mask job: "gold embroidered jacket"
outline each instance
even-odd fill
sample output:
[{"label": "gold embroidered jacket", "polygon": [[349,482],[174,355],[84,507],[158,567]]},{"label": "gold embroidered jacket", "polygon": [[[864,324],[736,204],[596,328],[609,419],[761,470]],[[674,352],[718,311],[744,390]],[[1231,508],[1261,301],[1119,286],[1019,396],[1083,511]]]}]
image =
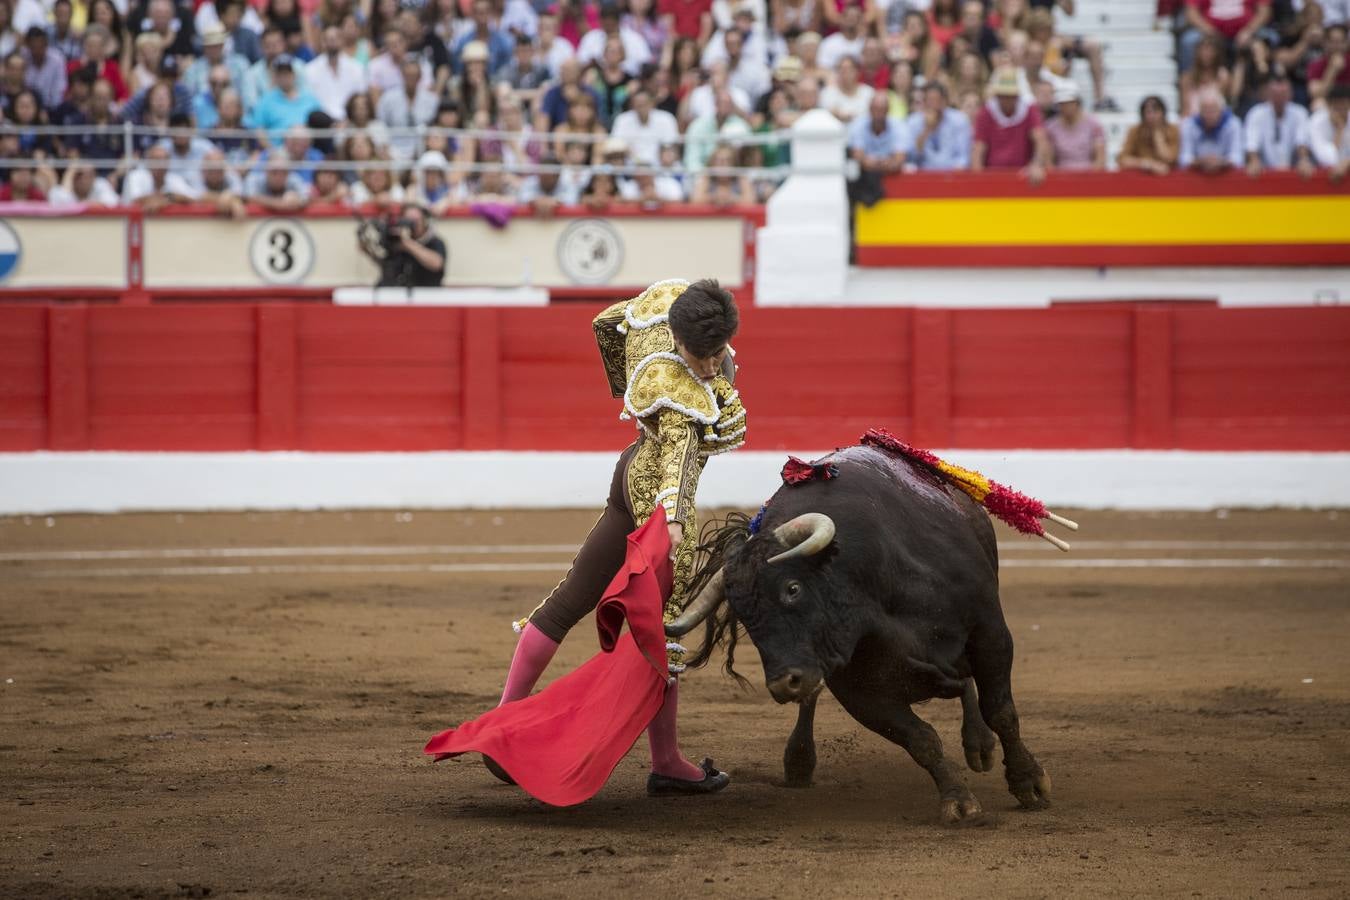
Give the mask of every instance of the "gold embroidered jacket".
[{"label": "gold embroidered jacket", "polygon": [[655,283],[635,299],[615,304],[600,314],[593,324],[613,396],[624,398],[622,417],[635,419],[645,438],[630,464],[628,482],[629,498],[639,525],[646,521],[658,502],[664,506],[670,521],[684,523],[687,532],[693,530],[694,498],[701,470],[708,457],[741,447],[746,437],[746,414],[733,383],[735,368],[729,357],[723,373],[708,383],[700,380],[678,354],[668,320],[670,306],[689,284],[681,279]]}]

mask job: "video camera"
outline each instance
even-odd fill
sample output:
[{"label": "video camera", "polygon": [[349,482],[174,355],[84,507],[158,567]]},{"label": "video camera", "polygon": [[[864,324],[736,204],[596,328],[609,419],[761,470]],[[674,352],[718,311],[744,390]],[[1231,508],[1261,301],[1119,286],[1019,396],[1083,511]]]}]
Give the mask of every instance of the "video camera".
[{"label": "video camera", "polygon": [[368,218],[357,215],[358,222],[357,235],[360,242],[372,256],[378,259],[385,259],[399,251],[401,238],[404,233],[411,234],[415,223],[409,218],[396,214],[383,218]]}]

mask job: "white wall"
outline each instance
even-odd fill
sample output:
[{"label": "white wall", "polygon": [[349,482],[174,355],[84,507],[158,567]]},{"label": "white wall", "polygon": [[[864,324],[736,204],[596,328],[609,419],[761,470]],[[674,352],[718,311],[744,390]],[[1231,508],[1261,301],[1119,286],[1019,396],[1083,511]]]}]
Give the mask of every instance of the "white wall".
[{"label": "white wall", "polygon": [[[50,453],[0,454],[0,514],[181,510],[357,508],[592,508],[604,502],[616,453]],[[1206,509],[1220,507],[1350,507],[1350,453],[1210,453],[1122,451],[959,451],[943,451],[946,458],[1061,508]],[[711,460],[698,495],[702,506],[756,507],[777,489],[786,452],[737,452]]]}]

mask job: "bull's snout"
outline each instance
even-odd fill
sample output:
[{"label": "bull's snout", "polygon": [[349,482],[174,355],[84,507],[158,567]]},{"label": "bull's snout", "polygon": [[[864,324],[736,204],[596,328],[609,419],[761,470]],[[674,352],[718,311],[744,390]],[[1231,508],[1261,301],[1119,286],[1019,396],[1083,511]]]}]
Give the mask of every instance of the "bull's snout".
[{"label": "bull's snout", "polygon": [[810,674],[799,668],[786,669],[781,675],[765,680],[770,693],[778,703],[798,702],[809,697],[820,689],[820,676]]}]

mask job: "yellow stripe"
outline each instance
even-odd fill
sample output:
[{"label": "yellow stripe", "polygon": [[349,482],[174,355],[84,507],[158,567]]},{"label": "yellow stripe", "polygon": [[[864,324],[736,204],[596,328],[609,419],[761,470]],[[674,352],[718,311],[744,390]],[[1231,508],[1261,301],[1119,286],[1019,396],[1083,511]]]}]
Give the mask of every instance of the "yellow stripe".
[{"label": "yellow stripe", "polygon": [[1308,197],[1143,198],[1021,198],[885,200],[870,209],[859,207],[857,214],[857,239],[859,246],[999,246],[1301,244],[1350,244],[1350,199],[1349,195]]}]

